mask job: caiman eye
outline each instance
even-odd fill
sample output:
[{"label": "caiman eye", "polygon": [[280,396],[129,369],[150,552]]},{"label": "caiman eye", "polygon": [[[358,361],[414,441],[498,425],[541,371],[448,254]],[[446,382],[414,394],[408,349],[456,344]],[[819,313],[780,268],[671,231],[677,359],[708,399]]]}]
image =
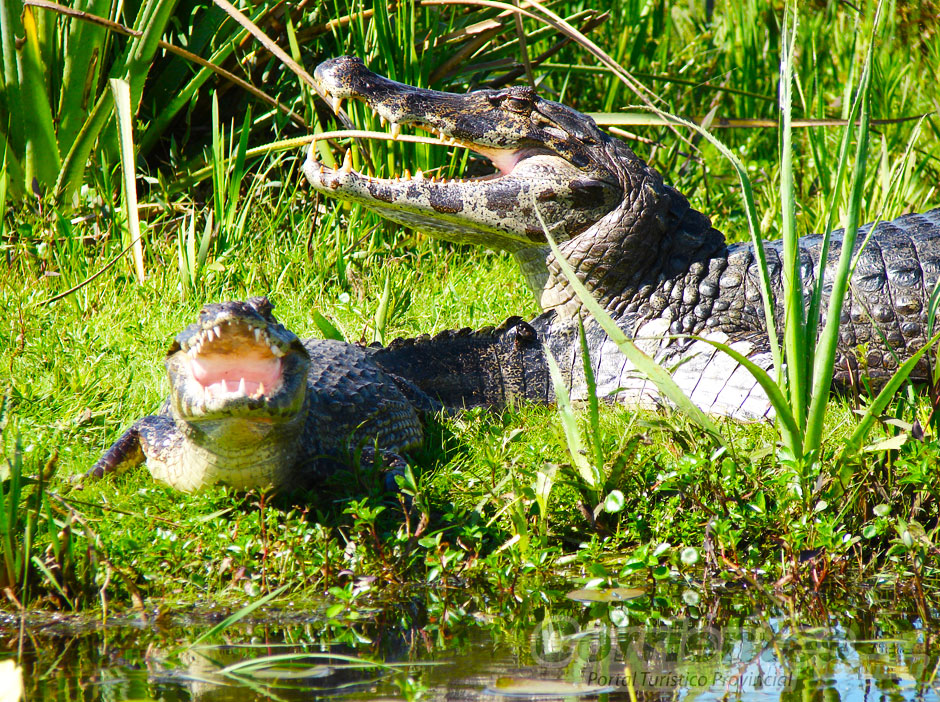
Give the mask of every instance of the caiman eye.
[{"label": "caiman eye", "polygon": [[517,86],[497,94],[491,98],[493,104],[510,111],[525,114],[531,113],[536,99],[536,94],[535,90],[528,86]]},{"label": "caiman eye", "polygon": [[508,96],[502,101],[502,105],[506,108],[512,111],[525,114],[531,111],[532,105],[528,99],[512,96]]}]

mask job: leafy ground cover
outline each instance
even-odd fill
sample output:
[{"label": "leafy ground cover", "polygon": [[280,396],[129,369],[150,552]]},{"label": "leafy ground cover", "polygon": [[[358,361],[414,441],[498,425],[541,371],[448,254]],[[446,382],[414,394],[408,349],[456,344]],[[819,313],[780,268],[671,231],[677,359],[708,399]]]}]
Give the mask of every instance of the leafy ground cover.
[{"label": "leafy ground cover", "polygon": [[[721,424],[725,448],[679,415],[604,408],[599,417],[579,409],[579,428],[604,481],[603,490],[585,489],[556,409],[529,407],[465,414],[431,423],[425,447],[415,457],[412,509],[380,491],[369,474],[291,499],[218,490],[185,497],[152,483],[144,471],[74,490],[70,485],[133,420],[156,410],[167,391],[161,360],[168,341],[206,301],[268,294],[283,322],[302,335],[319,335],[315,312],[329,319],[348,340],[376,340],[499,322],[510,314],[535,315],[535,304],[508,256],[443,245],[382,222],[357,208],[315,201],[302,184],[299,148],[252,158],[246,147],[304,133],[276,108],[245,107],[242,93],[198,86],[188,109],[170,126],[154,122],[180,80],[177,54],[166,54],[145,83],[137,130],[143,176],[139,177],[145,281],[126,254],[133,238],[121,205],[120,136],[104,126],[73,203],[55,184],[64,171],[16,181],[35,172],[10,130],[0,185],[5,266],[0,276],[3,453],[6,457],[0,578],[10,606],[54,604],[75,609],[151,598],[236,600],[286,587],[295,597],[330,591],[339,615],[353,616],[358,599],[383,588],[389,596],[425,583],[442,622],[481,605],[465,593],[468,583],[498,594],[498,604],[560,572],[580,582],[611,585],[658,579],[685,582],[706,593],[713,577],[805,592],[867,577],[887,579],[928,607],[937,597],[938,426],[929,396],[906,387],[868,438],[869,449],[845,461],[839,452],[866,398],[832,398],[820,455],[810,473],[780,452],[780,434],[770,425]],[[784,207],[776,184],[782,167],[775,124],[781,9],[759,2],[718,4],[712,15],[683,3],[621,1],[606,18],[570,2],[553,7],[609,53],[655,93],[645,97],[697,121],[743,120],[720,135],[745,164],[753,182],[762,232],[775,237]],[[455,9],[427,3],[366,13],[354,6],[265,26],[289,44],[308,27],[327,27],[304,45],[306,65],[336,53],[358,53],[376,70],[399,80],[457,90],[527,78],[514,21],[496,9]],[[940,28],[924,4],[888,6],[871,67],[872,140],[862,199],[862,221],[940,205],[940,121],[918,117],[938,108],[932,77],[940,73]],[[531,68],[541,92],[628,129],[627,139],[734,240],[747,239],[747,224],[735,174],[717,150],[691,133],[647,126],[628,106],[641,101],[576,43],[569,43]],[[819,4],[803,11],[796,34],[794,120],[846,118],[875,9]],[[793,181],[800,234],[825,228],[828,203],[838,189],[839,129],[817,123],[797,130]],[[377,171],[475,168],[465,155],[419,145],[369,143],[369,158]],[[303,91],[279,73],[277,92],[312,129],[329,117],[307,108]],[[527,56],[542,58],[561,38],[533,19],[525,19]],[[249,79],[279,66],[259,51],[244,61]],[[52,39],[33,58],[57,65]]]}]

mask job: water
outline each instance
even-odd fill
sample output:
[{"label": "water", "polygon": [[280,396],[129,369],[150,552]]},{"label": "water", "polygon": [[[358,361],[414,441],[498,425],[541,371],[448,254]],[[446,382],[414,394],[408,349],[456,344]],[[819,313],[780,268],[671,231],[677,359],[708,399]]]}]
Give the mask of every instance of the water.
[{"label": "water", "polygon": [[209,610],[178,611],[169,616],[126,616],[103,623],[84,617],[41,615],[0,618],[0,659],[18,659],[27,700],[384,700],[393,699],[460,700],[542,699],[671,700],[940,700],[940,629],[934,612],[927,621],[914,608],[877,600],[869,594],[837,602],[813,600],[796,607],[780,602],[761,608],[742,593],[715,599],[695,619],[662,619],[653,612],[658,600],[588,602],[524,603],[513,616],[499,614],[468,616],[448,627],[430,626],[420,613],[393,606],[359,614],[359,621],[330,622],[319,613],[323,608],[259,611],[203,644],[187,647],[228,613]]}]

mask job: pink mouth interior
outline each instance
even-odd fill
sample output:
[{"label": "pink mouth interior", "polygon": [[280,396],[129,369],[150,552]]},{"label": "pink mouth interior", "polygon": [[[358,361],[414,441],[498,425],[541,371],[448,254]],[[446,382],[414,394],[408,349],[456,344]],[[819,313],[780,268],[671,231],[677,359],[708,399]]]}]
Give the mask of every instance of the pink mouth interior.
[{"label": "pink mouth interior", "polygon": [[194,378],[210,394],[231,394],[237,392],[244,381],[244,392],[249,395],[256,394],[262,384],[267,395],[281,384],[281,360],[275,357],[253,358],[244,355],[234,358],[212,354],[201,354],[189,360]]},{"label": "pink mouth interior", "polygon": [[[464,143],[463,146],[489,159],[494,166],[499,171],[499,175],[507,175],[511,173],[515,167],[523,157],[523,149],[510,149],[490,148],[474,144],[468,144]],[[487,179],[495,177],[495,174],[490,176],[486,176],[480,179]],[[423,125],[417,124],[419,128],[430,129]]]},{"label": "pink mouth interior", "polygon": [[501,175],[509,175],[521,159],[522,155],[522,150],[489,149],[484,147],[476,146],[471,146],[472,150],[488,158],[499,171]]}]

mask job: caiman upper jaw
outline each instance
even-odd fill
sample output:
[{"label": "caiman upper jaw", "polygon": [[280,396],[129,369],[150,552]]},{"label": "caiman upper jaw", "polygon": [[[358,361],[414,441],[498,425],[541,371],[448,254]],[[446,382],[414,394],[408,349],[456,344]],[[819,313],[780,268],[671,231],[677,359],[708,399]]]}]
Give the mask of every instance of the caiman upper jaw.
[{"label": "caiman upper jaw", "polygon": [[[472,92],[462,95],[413,87],[390,80],[369,71],[358,57],[342,57],[324,62],[314,72],[321,89],[335,99],[361,99],[392,125],[393,136],[403,123],[418,126],[441,136],[443,143],[456,143],[487,156],[500,172],[484,179],[436,181],[417,171],[414,178],[377,179],[355,172],[349,159],[336,171],[318,162],[312,148],[303,169],[313,188],[327,195],[359,203],[398,223],[457,243],[469,243],[517,252],[546,244],[538,213],[552,225],[552,235],[559,241],[567,240],[592,225],[619,204],[623,195],[616,173],[611,170],[599,145],[606,139],[589,118],[561,105],[541,100],[527,87]],[[576,135],[565,128],[565,117],[584,128]]]},{"label": "caiman upper jaw", "polygon": [[[514,151],[540,149],[562,156],[576,167],[595,177],[609,176],[612,181],[618,180],[604,164],[592,162],[592,146],[606,138],[590,118],[563,105],[540,99],[531,87],[517,86],[501,90],[481,90],[463,94],[450,93],[416,87],[390,80],[369,70],[358,57],[344,56],[322,62],[315,70],[315,77],[321,89],[336,100],[357,99],[366,103],[383,119],[392,124],[392,134],[403,124],[415,125],[488,156],[494,151]],[[508,170],[497,164],[504,174]]]},{"label": "caiman upper jaw", "polygon": [[274,421],[294,416],[303,406],[309,356],[298,338],[279,324],[270,313],[271,306],[265,298],[255,298],[246,302],[230,302],[206,305],[200,313],[198,321],[179,334],[168,352],[166,364],[171,384],[170,398],[176,417],[188,422],[242,417],[263,421]]}]

